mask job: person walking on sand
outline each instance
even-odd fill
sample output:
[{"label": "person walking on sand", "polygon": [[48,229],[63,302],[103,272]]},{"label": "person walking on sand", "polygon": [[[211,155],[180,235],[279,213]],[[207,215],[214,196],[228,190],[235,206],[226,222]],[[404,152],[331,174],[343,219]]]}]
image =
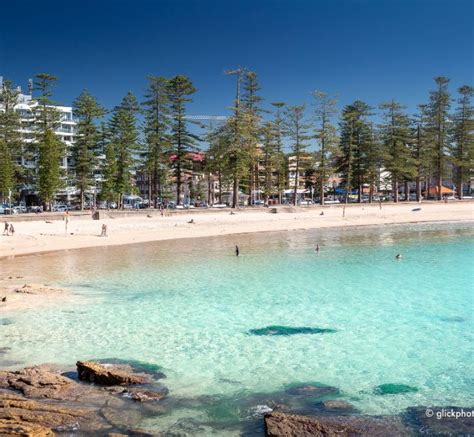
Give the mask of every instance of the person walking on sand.
[{"label": "person walking on sand", "polygon": [[12,236],[14,235],[15,231],[13,224],[10,224],[9,231],[9,232],[11,235]]},{"label": "person walking on sand", "polygon": [[238,245],[236,245],[235,248],[235,255],[238,257],[240,253],[240,251]]},{"label": "person walking on sand", "polygon": [[107,226],[104,222],[104,224],[102,224],[101,235],[101,237],[107,237]]},{"label": "person walking on sand", "polygon": [[4,226],[4,230],[3,235],[8,235],[9,229],[9,223],[7,222],[5,222]]},{"label": "person walking on sand", "polygon": [[65,233],[67,236],[67,231],[69,219],[69,211],[66,210],[64,214],[65,228]]}]

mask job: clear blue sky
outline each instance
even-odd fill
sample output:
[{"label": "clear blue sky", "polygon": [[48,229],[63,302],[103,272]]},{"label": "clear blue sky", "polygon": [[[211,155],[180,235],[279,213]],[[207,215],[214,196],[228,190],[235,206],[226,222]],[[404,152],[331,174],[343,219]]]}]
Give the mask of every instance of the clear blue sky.
[{"label": "clear blue sky", "polygon": [[452,80],[451,91],[466,83],[473,84],[473,44],[474,2],[470,0],[218,0],[80,0],[2,1],[0,32],[0,73],[26,89],[27,79],[40,71],[60,76],[54,99],[68,105],[86,87],[108,108],[115,106],[129,89],[141,98],[146,85],[145,76],[184,74],[190,76],[198,90],[191,108],[193,114],[226,114],[234,94],[234,79],[223,74],[223,70],[241,65],[255,70],[259,75],[266,104],[276,100],[297,104],[311,102],[310,93],[315,88],[340,95],[340,106],[359,98],[374,106],[393,97],[413,110],[416,104],[425,102],[436,75],[446,75]]}]

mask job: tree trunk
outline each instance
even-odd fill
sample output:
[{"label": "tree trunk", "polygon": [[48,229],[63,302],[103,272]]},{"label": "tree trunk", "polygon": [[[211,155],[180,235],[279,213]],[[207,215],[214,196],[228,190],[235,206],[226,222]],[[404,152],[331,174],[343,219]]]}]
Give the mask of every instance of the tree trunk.
[{"label": "tree trunk", "polygon": [[406,180],[404,184],[405,196],[405,201],[409,201],[410,192],[409,191],[409,182]]},{"label": "tree trunk", "polygon": [[441,165],[438,170],[439,172],[437,183],[438,189],[438,200],[442,200],[442,182]]},{"label": "tree trunk", "polygon": [[363,188],[362,184],[359,184],[358,191],[358,203],[362,203],[362,192]]},{"label": "tree trunk", "polygon": [[457,193],[459,199],[463,199],[463,178],[464,180],[463,169],[459,167],[458,174]]},{"label": "tree trunk", "polygon": [[417,202],[421,202],[421,183],[420,178],[418,175],[416,178],[416,200]]},{"label": "tree trunk", "polygon": [[394,202],[397,203],[398,203],[399,199],[398,186],[398,180],[396,179],[394,179],[393,184],[393,188]]},{"label": "tree trunk", "polygon": [[219,170],[218,174],[219,186],[219,192],[218,194],[219,204],[222,204],[222,174],[220,170]]},{"label": "tree trunk", "polygon": [[181,187],[181,167],[179,163],[178,162],[177,169],[177,175],[176,190],[177,202],[176,200],[177,205],[180,205]]},{"label": "tree trunk", "polygon": [[[152,183],[154,182],[151,174],[150,173],[147,175],[148,181],[148,204],[150,208],[152,207],[153,195],[153,188]],[[155,206],[153,202],[153,206],[156,207],[156,204]]]},{"label": "tree trunk", "polygon": [[296,163],[295,184],[294,187],[294,200],[293,202],[294,206],[297,206],[297,195],[299,176],[299,159],[297,156]]},{"label": "tree trunk", "polygon": [[84,191],[82,187],[80,189],[80,208],[82,212],[84,209]]},{"label": "tree trunk", "polygon": [[236,174],[234,174],[233,187],[233,191],[232,208],[238,208],[239,204],[238,198],[239,182],[238,178]]},{"label": "tree trunk", "polygon": [[324,181],[323,177],[321,177],[320,184],[320,202],[321,206],[324,206],[325,202],[324,195]]},{"label": "tree trunk", "polygon": [[278,169],[277,176],[277,181],[278,199],[278,203],[281,204],[282,202],[282,198],[281,183],[280,176],[280,172]]}]

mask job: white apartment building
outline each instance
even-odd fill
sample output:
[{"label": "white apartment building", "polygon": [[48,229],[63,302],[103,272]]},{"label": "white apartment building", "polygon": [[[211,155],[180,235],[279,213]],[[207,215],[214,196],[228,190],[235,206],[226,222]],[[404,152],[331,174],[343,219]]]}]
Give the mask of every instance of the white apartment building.
[{"label": "white apartment building", "polygon": [[[20,114],[21,122],[21,127],[20,131],[24,142],[23,149],[19,155],[21,160],[18,163],[33,174],[37,173],[38,169],[38,156],[29,156],[26,152],[28,143],[32,143],[35,137],[36,109],[39,103],[29,94],[22,94],[20,86],[16,89],[19,91],[18,100],[15,110]],[[55,128],[55,134],[63,141],[66,146],[66,152],[62,159],[61,165],[64,171],[65,187],[59,194],[68,197],[76,190],[69,181],[73,169],[73,161],[71,155],[71,147],[75,142],[77,134],[77,124],[73,116],[72,107],[64,106],[53,106],[60,114],[60,121]],[[25,200],[25,197],[35,195],[34,186],[26,184],[22,189],[21,197]],[[0,76],[0,93],[2,92],[3,86],[3,80]],[[3,109],[0,102],[0,111]]]}]

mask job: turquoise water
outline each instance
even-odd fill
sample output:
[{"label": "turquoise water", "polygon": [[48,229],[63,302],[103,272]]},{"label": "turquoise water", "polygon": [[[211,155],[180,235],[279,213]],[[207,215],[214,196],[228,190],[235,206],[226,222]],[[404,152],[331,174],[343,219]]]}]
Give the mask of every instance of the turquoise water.
[{"label": "turquoise water", "polygon": [[[302,231],[236,236],[75,251],[2,261],[5,271],[24,268],[39,278],[45,277],[57,284],[70,286],[75,292],[74,299],[37,310],[24,310],[8,317],[11,323],[0,326],[0,347],[12,348],[0,357],[0,364],[15,365],[50,362],[70,365],[79,359],[124,359],[159,365],[167,377],[164,381],[175,398],[191,398],[204,395],[231,397],[246,393],[265,393],[279,391],[287,384],[317,382],[339,388],[341,395],[365,414],[396,413],[412,405],[472,405],[474,401],[473,384],[473,290],[474,269],[472,259],[474,236],[470,225],[443,224]],[[250,335],[249,330],[273,326],[322,328],[323,332],[291,335]],[[202,411],[182,409],[156,419],[148,418],[145,426],[159,428],[170,425],[180,417],[203,416]],[[395,395],[380,396],[375,389],[379,384],[407,384],[417,390]],[[234,243],[240,245],[241,257],[233,256]],[[319,255],[314,252],[316,242],[322,247]],[[402,253],[403,259],[395,260],[396,253]]]}]

